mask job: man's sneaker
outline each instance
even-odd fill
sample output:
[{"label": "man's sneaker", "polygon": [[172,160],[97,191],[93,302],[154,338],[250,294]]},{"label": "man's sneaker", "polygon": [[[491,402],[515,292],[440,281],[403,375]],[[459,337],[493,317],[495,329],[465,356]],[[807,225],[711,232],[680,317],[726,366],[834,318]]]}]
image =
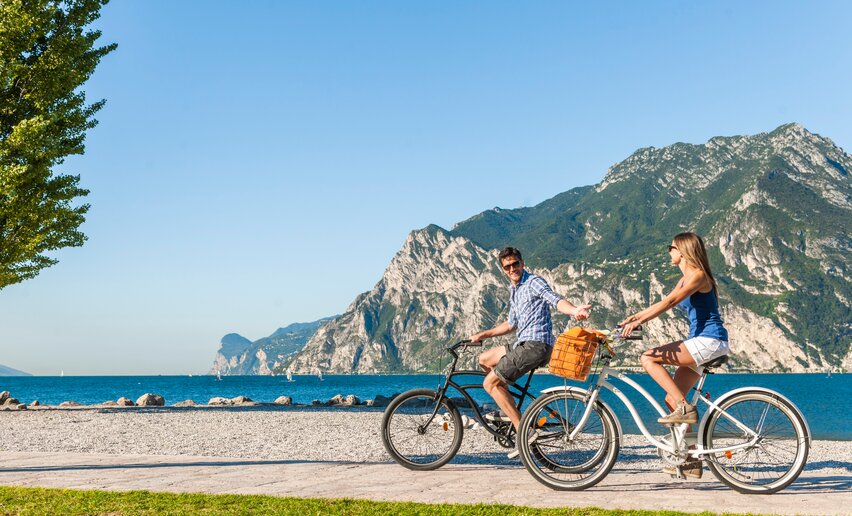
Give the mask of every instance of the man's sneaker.
[{"label": "man's sneaker", "polygon": [[484,417],[487,421],[494,422],[511,422],[511,419],[506,415],[499,411],[494,411],[487,413]]},{"label": "man's sneaker", "polygon": [[662,468],[663,473],[665,473],[675,477],[679,476],[677,470],[679,469],[684,477],[688,478],[699,479],[702,477],[703,467],[702,461],[697,459],[689,459],[684,464],[679,467],[668,465]]},{"label": "man's sneaker", "polygon": [[680,401],[674,411],[668,415],[658,419],[658,423],[663,424],[679,424],[683,423],[692,424],[697,423],[697,410],[695,406],[688,404],[684,401]]},{"label": "man's sneaker", "polygon": [[[540,431],[538,429],[534,429],[530,435],[528,439],[528,444],[532,445],[537,441],[540,435]],[[516,447],[514,450],[507,454],[507,458],[513,459],[519,456],[519,449],[516,442]]]}]

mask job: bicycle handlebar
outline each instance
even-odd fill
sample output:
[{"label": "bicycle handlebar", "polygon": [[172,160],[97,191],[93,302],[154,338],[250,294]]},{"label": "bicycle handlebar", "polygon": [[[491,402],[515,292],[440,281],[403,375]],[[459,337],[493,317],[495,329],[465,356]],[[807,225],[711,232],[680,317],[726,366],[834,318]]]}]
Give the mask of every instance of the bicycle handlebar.
[{"label": "bicycle handlebar", "polygon": [[482,341],[478,341],[474,342],[466,339],[458,342],[452,345],[447,347],[447,350],[451,351],[455,351],[457,349],[461,347],[465,348],[470,347],[479,347],[483,345]]},{"label": "bicycle handlebar", "polygon": [[[623,327],[617,325],[612,331],[614,337],[623,340],[643,340],[643,335],[639,334],[635,334],[625,337],[622,336],[619,332]],[[636,328],[635,327],[634,331],[639,332],[643,331],[643,328],[640,326]]]}]

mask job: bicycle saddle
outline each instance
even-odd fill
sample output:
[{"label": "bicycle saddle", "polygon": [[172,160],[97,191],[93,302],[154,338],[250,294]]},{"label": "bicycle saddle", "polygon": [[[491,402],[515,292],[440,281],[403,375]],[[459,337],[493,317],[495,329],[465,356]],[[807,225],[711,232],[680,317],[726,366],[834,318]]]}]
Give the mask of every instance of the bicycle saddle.
[{"label": "bicycle saddle", "polygon": [[702,367],[707,368],[716,368],[721,366],[725,364],[728,360],[728,355],[724,355],[710,361],[706,363],[702,364]]}]

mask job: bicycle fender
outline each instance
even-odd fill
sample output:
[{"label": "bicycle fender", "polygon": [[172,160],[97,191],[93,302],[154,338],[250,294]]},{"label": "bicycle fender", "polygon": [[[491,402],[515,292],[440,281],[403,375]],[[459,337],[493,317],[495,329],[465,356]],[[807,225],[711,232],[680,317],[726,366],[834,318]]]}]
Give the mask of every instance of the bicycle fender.
[{"label": "bicycle fender", "polygon": [[[623,444],[623,438],[624,434],[621,425],[620,420],[614,410],[604,401],[599,396],[597,402],[606,408],[613,416],[618,434],[619,447]],[[587,395],[588,390],[573,386],[555,386],[542,390],[541,393],[544,394],[561,391],[568,391],[580,394]]]},{"label": "bicycle fender", "polygon": [[[801,415],[809,445],[812,443],[812,436],[807,419],[798,407],[787,397],[777,392],[767,388],[752,386],[750,387],[741,387],[725,393],[717,399],[712,401],[718,405],[737,394],[745,392],[758,392],[770,395],[778,398],[788,403]],[[697,435],[703,436],[712,410],[712,406],[709,411],[708,409],[701,419]]]}]

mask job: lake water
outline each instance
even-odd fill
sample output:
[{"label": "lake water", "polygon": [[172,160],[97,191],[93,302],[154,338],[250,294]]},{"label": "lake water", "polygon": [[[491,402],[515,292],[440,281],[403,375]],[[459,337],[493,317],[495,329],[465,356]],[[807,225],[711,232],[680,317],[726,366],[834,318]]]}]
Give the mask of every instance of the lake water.
[{"label": "lake water", "polygon": [[[315,399],[325,401],[337,394],[353,394],[364,400],[373,398],[378,394],[387,396],[414,388],[435,388],[444,377],[432,375],[326,375],[322,382],[315,376],[294,375],[292,383],[282,377],[258,376],[227,376],[218,381],[212,376],[112,376],[82,377],[0,377],[0,391],[7,390],[24,404],[36,400],[43,404],[57,405],[63,401],[71,400],[86,404],[94,404],[124,396],[134,400],[146,392],[163,395],[167,405],[188,399],[203,403],[216,396],[229,397],[244,395],[258,402],[271,402],[281,395],[291,396],[296,403],[309,404]],[[718,374],[708,378],[706,386],[713,399],[734,388],[749,386],[760,386],[776,390],[794,402],[805,415],[815,439],[852,440],[852,374],[835,374],[828,378],[825,374]],[[604,397],[617,413],[626,433],[639,433],[621,401],[607,392]],[[622,385],[629,397],[646,421],[654,420],[649,403]],[[563,383],[563,379],[547,374],[534,376],[532,385],[534,392]],[[645,374],[631,374],[632,378],[662,401],[663,391]],[[480,388],[474,397],[481,403],[490,399]],[[477,380],[472,377],[465,384]]]}]

